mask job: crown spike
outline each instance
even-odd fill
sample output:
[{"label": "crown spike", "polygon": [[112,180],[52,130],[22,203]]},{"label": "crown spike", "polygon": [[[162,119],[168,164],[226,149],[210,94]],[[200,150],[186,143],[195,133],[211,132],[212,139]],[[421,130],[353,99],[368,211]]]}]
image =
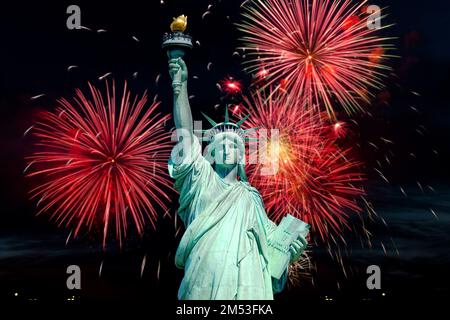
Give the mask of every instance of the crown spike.
[{"label": "crown spike", "polygon": [[229,105],[226,105],[225,110],[225,123],[228,123],[229,121],[228,106]]},{"label": "crown spike", "polygon": [[239,127],[241,127],[242,124],[247,120],[250,115],[251,114],[248,114],[238,122],[235,124]]},{"label": "crown spike", "polygon": [[206,119],[213,127],[217,125],[217,123],[205,114],[202,112],[201,112],[202,114]]},{"label": "crown spike", "polygon": [[230,122],[229,113],[228,109],[229,105],[226,105],[225,114],[225,121],[223,122],[217,123],[205,114],[202,111],[201,113],[212,126],[212,128],[208,130],[198,130],[194,129],[194,131],[202,133],[202,136],[200,138],[201,141],[211,141],[214,137],[216,135],[220,133],[228,132],[237,134],[240,137],[246,142],[252,141],[256,142],[259,140],[256,138],[246,137],[246,134],[251,131],[254,131],[260,129],[260,127],[254,128],[250,128],[245,130],[241,129],[241,125],[249,118],[250,114],[248,114],[237,123]]}]

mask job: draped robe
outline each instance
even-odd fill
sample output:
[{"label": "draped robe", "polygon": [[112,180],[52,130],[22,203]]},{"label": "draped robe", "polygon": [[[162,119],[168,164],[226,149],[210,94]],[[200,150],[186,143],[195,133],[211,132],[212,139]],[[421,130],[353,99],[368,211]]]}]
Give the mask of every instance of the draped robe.
[{"label": "draped robe", "polygon": [[169,175],[176,180],[174,186],[179,193],[179,205],[178,213],[186,228],[176,253],[175,263],[178,268],[184,269],[184,275],[178,293],[178,298],[182,300],[247,300],[259,299],[264,300],[273,299],[273,294],[283,290],[287,276],[287,268],[280,280],[271,278],[268,263],[268,238],[276,226],[267,216],[259,192],[246,182],[240,181],[229,184],[218,175],[210,164],[201,154],[201,147],[197,137],[194,137],[189,151],[178,164],[169,159]]}]

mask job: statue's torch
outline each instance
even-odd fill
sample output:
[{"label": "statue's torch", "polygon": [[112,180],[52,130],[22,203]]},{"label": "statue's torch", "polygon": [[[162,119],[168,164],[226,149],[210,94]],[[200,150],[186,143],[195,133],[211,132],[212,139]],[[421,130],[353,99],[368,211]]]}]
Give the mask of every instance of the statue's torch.
[{"label": "statue's torch", "polygon": [[[184,33],[186,29],[187,25],[187,16],[182,15],[176,18],[173,18],[173,21],[170,26],[171,32],[164,34],[162,44],[162,48],[167,50],[167,54],[169,59],[178,58],[182,58],[185,54],[185,50],[193,47],[192,41],[192,37]],[[175,94],[179,94],[181,85],[181,78],[174,77],[172,82],[172,86]]]}]

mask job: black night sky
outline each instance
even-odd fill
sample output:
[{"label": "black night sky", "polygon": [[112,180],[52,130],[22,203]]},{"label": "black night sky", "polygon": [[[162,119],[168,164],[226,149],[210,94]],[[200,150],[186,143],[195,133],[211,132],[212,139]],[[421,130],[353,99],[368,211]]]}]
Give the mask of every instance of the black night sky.
[{"label": "black night sky", "polygon": [[[151,96],[158,94],[164,112],[171,113],[172,104],[166,54],[160,47],[162,34],[167,31],[173,16],[183,13],[189,16],[189,33],[201,44],[188,53],[186,60],[190,72],[189,89],[194,118],[201,119],[200,110],[219,119],[222,113],[213,108],[222,98],[215,84],[229,75],[242,80],[246,87],[250,82],[250,77],[242,71],[241,60],[232,55],[239,43],[234,23],[239,21],[241,1],[228,0],[194,1],[151,1],[102,1],[14,2],[2,5],[0,12],[1,57],[0,114],[1,172],[0,247],[0,298],[25,304],[40,301],[64,303],[138,301],[155,303],[174,300],[183,273],[174,266],[173,259],[181,234],[176,235],[172,220],[161,217],[156,232],[150,226],[142,239],[132,235],[121,251],[113,241],[103,252],[98,235],[84,235],[66,244],[68,231],[56,227],[43,216],[36,217],[36,203],[28,200],[29,181],[24,178],[25,157],[31,151],[30,137],[23,137],[24,131],[32,125],[34,117],[40,110],[53,110],[59,97],[72,97],[75,88],[87,89],[88,81],[102,88],[99,76],[110,72],[119,85],[126,80],[134,93],[141,94],[147,89]],[[450,160],[450,107],[448,101],[450,85],[450,44],[448,36],[450,16],[450,1],[378,0],[372,2],[387,9],[386,23],[396,23],[384,34],[394,37],[397,58],[389,61],[394,71],[386,81],[386,89],[378,93],[370,109],[372,117],[357,117],[361,156],[366,163],[368,197],[389,228],[377,222],[371,226],[373,247],[362,246],[358,238],[348,234],[347,278],[342,273],[338,264],[329,257],[324,248],[313,248],[313,259],[317,269],[313,273],[314,285],[308,282],[284,292],[275,298],[287,301],[301,300],[323,303],[325,295],[337,301],[363,302],[372,301],[380,302],[423,297],[435,301],[448,298],[450,293],[450,189],[448,164]],[[374,148],[366,142],[374,142],[381,137],[393,140],[391,165],[382,167],[389,184],[372,169],[388,150]],[[67,30],[66,25],[66,9],[71,3],[81,6],[81,24],[93,30]],[[80,265],[82,272],[82,290],[70,292],[66,287],[66,267],[72,264]],[[382,273],[382,290],[369,291],[366,287],[366,267],[373,264],[380,265]],[[210,16],[201,19],[209,4],[213,5]],[[147,262],[141,278],[141,265],[144,255]],[[36,100],[29,99],[40,94],[46,95]],[[68,72],[70,64],[79,67]],[[106,33],[97,33],[96,29],[106,29]],[[209,72],[206,66],[210,61],[213,65]],[[160,73],[161,79],[155,85],[155,79]],[[74,295],[76,301],[66,301]]]}]

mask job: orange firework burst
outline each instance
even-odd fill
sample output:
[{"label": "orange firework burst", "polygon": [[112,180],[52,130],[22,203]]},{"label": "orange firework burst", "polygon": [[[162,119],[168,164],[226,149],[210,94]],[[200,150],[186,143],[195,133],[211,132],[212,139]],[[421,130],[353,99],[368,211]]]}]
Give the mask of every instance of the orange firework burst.
[{"label": "orange firework burst", "polygon": [[[370,89],[383,87],[383,79],[390,68],[385,65],[386,58],[392,57],[385,52],[393,48],[387,43],[391,39],[378,36],[379,30],[367,27],[368,14],[363,11],[366,1],[359,3],[349,0],[253,0],[247,2],[242,15],[243,21],[237,26],[244,34],[242,40],[244,44],[242,48],[246,50],[251,59],[245,62],[247,71],[258,75],[255,83],[265,86],[276,86],[279,90],[300,96],[308,102],[307,107],[324,107],[330,117],[334,118],[334,106],[339,105],[349,114],[363,109],[363,103],[370,102],[370,95],[365,93]],[[260,77],[263,69],[265,77]],[[385,24],[382,28],[390,27]]]},{"label": "orange firework burst", "polygon": [[[291,100],[279,91],[268,95],[260,93],[244,98],[244,108],[250,115],[245,124],[250,127],[259,127],[259,137],[263,134],[267,136],[266,148],[259,148],[260,161],[249,167],[249,182],[260,191],[269,214],[277,221],[289,213],[311,224],[322,240],[326,240],[330,236],[340,236],[343,228],[349,228],[348,219],[351,213],[359,214],[362,210],[357,201],[365,194],[363,188],[358,186],[364,177],[359,170],[359,163],[353,160],[350,149],[342,150],[336,143],[334,136],[329,132],[334,129],[334,124],[327,124],[324,115],[305,109],[299,99]],[[267,156],[261,158],[261,152]],[[274,138],[278,137],[278,142]]]}]

